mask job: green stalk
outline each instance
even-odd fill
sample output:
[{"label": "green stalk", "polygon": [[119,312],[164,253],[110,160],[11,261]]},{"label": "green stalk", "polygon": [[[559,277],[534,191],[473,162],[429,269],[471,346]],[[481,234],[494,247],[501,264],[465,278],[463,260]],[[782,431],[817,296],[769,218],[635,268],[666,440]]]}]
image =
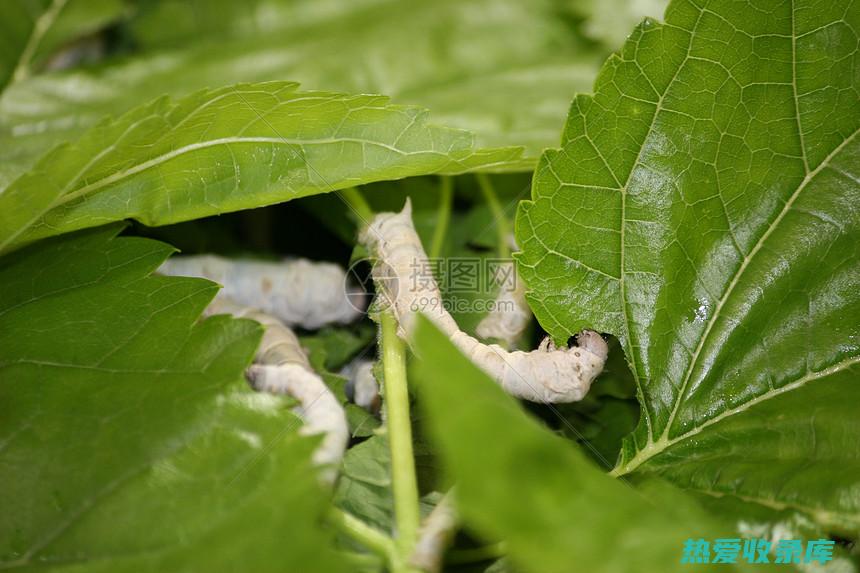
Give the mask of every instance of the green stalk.
[{"label": "green stalk", "polygon": [[385,563],[378,556],[366,553],[361,553],[341,550],[339,553],[356,571],[376,571],[380,570],[380,565]]},{"label": "green stalk", "polygon": [[373,211],[363,195],[356,187],[349,187],[338,191],[339,195],[352,210],[359,227],[363,227],[369,224],[374,216]]},{"label": "green stalk", "polygon": [[441,254],[448,228],[452,209],[453,191],[452,178],[447,176],[442,176],[440,184],[440,203],[438,209],[435,228],[428,256],[431,260],[439,258]]},{"label": "green stalk", "polygon": [[34,23],[33,29],[25,46],[19,58],[11,78],[11,83],[16,83],[26,79],[32,74],[32,61],[38,49],[41,42],[49,31],[67,2],[67,0],[53,0],[50,5]]},{"label": "green stalk", "polygon": [[[329,513],[329,519],[346,535],[386,559],[391,573],[420,573],[407,564],[417,540],[420,522],[419,497],[414,462],[408,390],[406,378],[406,352],[404,343],[397,335],[397,321],[390,312],[382,312],[380,317],[382,334],[381,339],[385,385],[386,426],[391,456],[392,490],[394,500],[397,535],[395,539],[348,513],[334,507]],[[374,218],[374,213],[364,197],[354,186],[339,191],[341,197],[353,211],[360,227],[366,225]]]},{"label": "green stalk", "polygon": [[497,244],[498,256],[503,259],[510,259],[510,250],[508,237],[510,233],[510,229],[504,209],[503,209],[493,186],[488,176],[483,173],[476,174],[478,183],[492,214],[497,233]]},{"label": "green stalk", "polygon": [[375,553],[393,563],[399,560],[397,549],[392,538],[350,514],[337,508],[332,508],[329,513],[329,520],[343,533]]},{"label": "green stalk", "polygon": [[406,375],[405,346],[403,342],[397,335],[397,323],[391,311],[381,312],[382,346],[386,416],[391,459],[392,485],[397,532],[396,541],[400,555],[406,559],[411,554],[417,539],[420,521],[419,499],[414,460],[408,391]]}]

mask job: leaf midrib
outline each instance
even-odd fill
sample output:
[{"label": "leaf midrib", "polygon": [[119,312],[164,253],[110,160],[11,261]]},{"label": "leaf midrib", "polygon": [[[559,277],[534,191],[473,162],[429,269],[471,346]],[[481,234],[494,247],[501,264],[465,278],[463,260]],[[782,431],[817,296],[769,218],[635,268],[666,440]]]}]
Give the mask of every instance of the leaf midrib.
[{"label": "leaf midrib", "polygon": [[788,212],[792,210],[794,204],[802,192],[829,164],[854,138],[860,130],[856,130],[838,146],[813,170],[808,173],[789,198],[776,218],[772,221],[742,262],[717,305],[711,318],[690,361],[684,380],[666,425],[660,437],[655,443],[668,438],[674,421],[681,407],[685,393],[692,375],[698,364],[701,353],[726,303],[752,261],[772,234],[777,228]]},{"label": "leaf midrib", "polygon": [[[699,362],[700,355],[725,304],[748,266],[749,262],[754,256],[791,207],[802,190],[830,160],[846,142],[837,147],[815,170],[810,171],[806,154],[806,150],[800,118],[796,81],[796,50],[795,11],[794,0],[792,0],[791,12],[792,16],[792,88],[795,117],[798,133],[801,156],[804,168],[804,179],[790,197],[776,218],[757,241],[752,250],[746,255],[716,307],[714,313],[710,318],[686,369],[682,383],[666,424],[659,440],[667,438],[676,418],[692,376]],[[653,436],[649,435],[649,443],[653,440]]]},{"label": "leaf midrib", "polygon": [[[642,145],[621,189],[621,222],[620,229],[619,294],[621,301],[623,324],[623,331],[622,342],[626,348],[626,352],[632,362],[631,372],[642,399],[642,409],[648,432],[648,439],[650,444],[653,436],[653,424],[650,411],[645,401],[647,396],[644,390],[640,376],[631,334],[629,310],[626,294],[626,263],[625,232],[627,220],[626,203],[628,189],[634,173],[642,160],[642,155],[646,147],[645,143],[652,134],[658,118],[663,110],[664,101],[685,65],[690,55],[695,35],[705,10],[700,10],[696,21],[689,31],[690,37],[684,58],[680,63],[655,104],[655,110]],[[654,87],[649,77],[649,84]]]},{"label": "leaf midrib", "polygon": [[64,195],[51,206],[52,209],[99,190],[112,184],[183,155],[194,151],[222,145],[252,143],[265,143],[300,146],[307,145],[318,145],[344,143],[357,143],[380,147],[404,156],[419,155],[435,155],[446,157],[446,152],[425,150],[414,152],[407,152],[385,143],[357,138],[346,138],[292,139],[281,137],[260,137],[225,137],[187,145],[168,152],[127,169],[113,174],[83,187],[76,191]]},{"label": "leaf midrib", "polygon": [[[0,244],[0,252],[6,248],[46,213],[80,198],[97,192],[113,184],[191,152],[221,145],[256,143],[299,146],[310,145],[326,145],[342,143],[357,143],[382,148],[405,157],[416,155],[436,156],[447,159],[449,153],[433,150],[405,151],[381,142],[351,137],[307,139],[290,139],[282,137],[225,137],[184,146],[93,182],[73,192],[62,194],[37,216]],[[323,181],[323,185],[330,191],[336,190],[333,186]],[[309,165],[306,160],[302,163]]]},{"label": "leaf midrib", "polygon": [[775,499],[746,495],[730,492],[694,487],[685,487],[686,490],[696,492],[716,498],[732,497],[748,503],[753,503],[777,511],[794,510],[814,517],[817,524],[829,524],[840,527],[853,523],[860,527],[860,513],[850,513],[835,511],[821,507],[817,507]]},{"label": "leaf midrib", "polygon": [[[701,354],[720,315],[722,310],[754,257],[793,206],[800,194],[819,173],[829,166],[834,157],[851,142],[860,130],[856,130],[842,141],[814,170],[809,171],[799,114],[799,108],[796,85],[796,37],[794,29],[794,5],[792,1],[792,84],[794,105],[805,175],[803,180],[789,198],[778,215],[759,238],[751,251],[746,255],[716,307],[714,313],[709,321],[686,370],[683,381],[666,424],[659,438],[655,440],[648,406],[643,402],[642,407],[648,433],[648,440],[644,448],[638,450],[635,456],[622,466],[617,467],[613,470],[612,475],[622,475],[633,470],[646,460],[661,452],[667,447],[690,435],[689,432],[670,439],[669,434],[683,402],[683,398],[693,373],[698,365]],[[626,183],[622,191],[621,262],[621,278],[619,282],[623,311],[625,338],[629,339],[630,333],[624,284],[624,235],[625,221],[624,201],[626,194]],[[658,102],[649,130],[650,135],[662,102],[687,58],[679,65],[672,79]],[[634,360],[632,371],[637,387],[641,388],[637,365]],[[723,419],[721,415],[704,422],[700,429],[709,425],[713,421]],[[695,32],[703,12],[701,10],[696,23],[692,28],[691,34]],[[631,341],[627,340],[628,354],[633,358]],[[638,166],[643,146],[631,172]],[[686,51],[689,55],[690,45]]]},{"label": "leaf midrib", "polygon": [[860,356],[852,356],[821,370],[809,372],[804,376],[760,395],[731,409],[728,409],[686,432],[670,438],[665,433],[656,441],[650,442],[623,466],[618,466],[611,471],[610,475],[617,477],[631,473],[648,460],[676,444],[699,433],[705,429],[727,418],[747,410],[760,403],[801,387],[807,383],[815,380],[836,374],[860,362]]}]

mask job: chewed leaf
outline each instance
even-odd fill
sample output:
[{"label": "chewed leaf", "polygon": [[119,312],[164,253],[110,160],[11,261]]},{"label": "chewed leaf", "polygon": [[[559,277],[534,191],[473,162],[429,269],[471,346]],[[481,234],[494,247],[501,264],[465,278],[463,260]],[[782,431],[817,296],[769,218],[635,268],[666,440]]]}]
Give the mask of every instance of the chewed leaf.
[{"label": "chewed leaf", "polygon": [[455,173],[508,160],[520,154],[521,148],[474,149],[472,133],[431,125],[425,109],[391,104],[382,96],[297,91],[294,83],[276,82],[260,84],[245,84],[194,94],[174,102],[165,97],[136,109],[118,119],[94,127],[74,143],[58,147],[0,193],[0,251],[41,238],[131,217],[148,225],[163,225],[236,210],[258,207],[369,182],[430,173]]},{"label": "chewed leaf", "polygon": [[587,326],[619,335],[634,370],[643,410],[641,424],[625,443],[615,474],[655,471],[686,487],[739,496],[768,505],[797,507],[831,526],[860,531],[860,422],[855,408],[860,394],[860,275],[856,272],[860,250],[860,116],[858,76],[855,72],[860,15],[855,2],[821,2],[672,2],[663,25],[646,20],[601,71],[594,96],[578,96],[571,109],[561,149],[546,152],[535,175],[531,201],[521,206],[517,223],[520,269],[530,290],[529,299],[541,324],[559,340]]}]

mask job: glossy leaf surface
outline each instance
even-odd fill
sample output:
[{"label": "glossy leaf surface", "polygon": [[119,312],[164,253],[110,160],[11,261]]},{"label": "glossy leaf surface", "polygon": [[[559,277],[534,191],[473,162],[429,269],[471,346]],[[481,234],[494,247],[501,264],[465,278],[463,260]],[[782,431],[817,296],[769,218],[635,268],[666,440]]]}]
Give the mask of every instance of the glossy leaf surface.
[{"label": "glossy leaf surface", "polygon": [[625,443],[615,473],[656,472],[685,487],[735,495],[767,505],[797,507],[829,525],[857,531],[860,520],[860,417],[858,413],[860,354],[860,207],[860,111],[856,67],[860,13],[855,2],[675,2],[668,7],[666,24],[645,21],[601,71],[594,96],[575,99],[560,149],[546,152],[537,170],[530,202],[523,204],[518,217],[521,272],[531,290],[530,299],[541,324],[559,340],[587,326],[619,335],[638,382],[643,414],[639,427]]}]

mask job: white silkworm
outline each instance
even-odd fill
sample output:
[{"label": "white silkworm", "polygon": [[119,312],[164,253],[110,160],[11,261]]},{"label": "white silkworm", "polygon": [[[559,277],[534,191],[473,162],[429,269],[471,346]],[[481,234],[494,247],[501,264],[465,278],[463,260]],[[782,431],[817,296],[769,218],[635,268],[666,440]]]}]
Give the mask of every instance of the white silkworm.
[{"label": "white silkworm", "polygon": [[522,280],[517,276],[515,266],[512,261],[501,264],[498,272],[505,277],[510,277],[511,281],[505,280],[501,286],[493,305],[487,315],[481,320],[476,329],[478,336],[484,339],[495,339],[503,341],[507,348],[512,348],[526,329],[531,319],[532,314],[525,297],[525,287]]},{"label": "white silkworm", "polygon": [[221,297],[213,302],[206,310],[206,314],[230,314],[237,317],[252,319],[262,324],[265,329],[263,337],[254,359],[254,363],[246,372],[246,376],[254,388],[259,391],[289,395],[300,402],[297,412],[304,422],[301,432],[307,435],[323,434],[323,441],[311,457],[314,464],[321,467],[321,477],[325,483],[333,483],[337,475],[337,466],[342,459],[350,436],[347,420],[344,411],[336,397],[316,372],[312,369],[307,356],[294,332],[278,319],[261,311],[237,303],[226,297]]},{"label": "white silkworm", "polygon": [[357,405],[375,414],[380,411],[379,385],[373,372],[374,360],[360,359],[352,362],[342,369],[341,374],[347,378],[346,392],[349,399]]},{"label": "white silkworm", "polygon": [[416,281],[416,269],[430,269],[426,255],[414,227],[411,216],[411,205],[408,200],[401,213],[381,213],[361,232],[360,240],[377,259],[373,272],[374,280],[398,321],[400,336],[408,341],[412,340],[417,316],[421,312],[451,339],[452,343],[511,395],[534,402],[547,403],[570,402],[580,400],[584,397],[593,381],[602,370],[608,351],[606,343],[598,333],[586,330],[578,335],[578,346],[570,348],[556,348],[549,339],[545,339],[538,349],[530,352],[516,351],[509,352],[497,344],[484,344],[460,330],[453,318],[444,307],[439,288],[432,276],[421,275]]},{"label": "white silkworm", "polygon": [[333,263],[313,262],[303,259],[294,259],[278,262],[270,262],[241,259],[229,259],[214,255],[174,256],[163,263],[158,272],[162,274],[200,277],[215,281],[224,286],[216,297],[227,297],[242,305],[259,309],[276,317],[286,325],[314,329],[330,323],[350,323],[360,315],[363,303],[360,292],[348,292],[346,274],[342,268]]},{"label": "white silkworm", "polygon": [[451,496],[450,492],[440,500],[421,525],[418,538],[409,561],[412,566],[429,573],[435,573],[440,571],[445,550],[453,535],[458,523],[458,515]]}]

